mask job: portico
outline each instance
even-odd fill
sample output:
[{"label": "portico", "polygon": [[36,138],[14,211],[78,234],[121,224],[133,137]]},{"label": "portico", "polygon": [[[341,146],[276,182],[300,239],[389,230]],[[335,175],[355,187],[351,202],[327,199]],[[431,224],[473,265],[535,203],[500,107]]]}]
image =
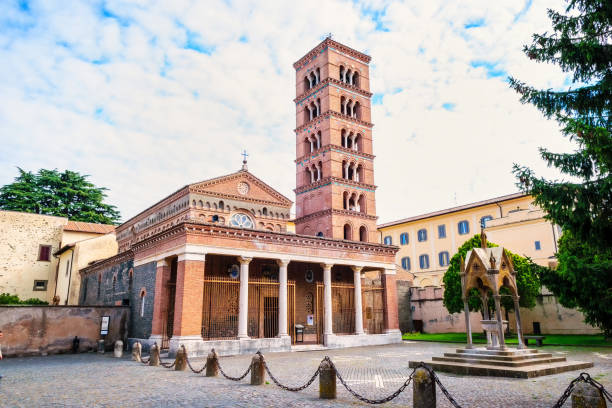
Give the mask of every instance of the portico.
[{"label": "portico", "polygon": [[[202,224],[187,224],[176,228],[186,233],[185,238],[195,243],[187,243],[159,252],[156,243],[137,248],[142,255],[135,257],[134,268],[153,263],[157,266],[155,285],[157,293],[154,304],[152,330],[148,342],[156,341],[173,352],[182,343],[196,354],[207,353],[212,346],[221,354],[241,353],[254,349],[269,350],[288,350],[295,341],[295,325],[302,325],[305,329],[304,340],[308,343],[321,344],[330,348],[367,344],[383,344],[400,341],[397,313],[387,311],[385,307],[396,305],[395,266],[389,262],[395,250],[391,247],[382,253],[378,244],[340,242],[323,238],[260,232],[242,230],[239,236]],[[220,247],[197,243],[199,237],[212,234],[227,241]],[[251,234],[258,235],[259,249],[242,249],[246,240],[252,243]],[[279,252],[278,240],[287,241],[300,240],[301,246],[283,245]],[[329,253],[337,252],[334,246],[343,246],[343,258],[330,257]],[[371,299],[364,308],[364,293]],[[366,279],[366,274],[375,278]]]}]

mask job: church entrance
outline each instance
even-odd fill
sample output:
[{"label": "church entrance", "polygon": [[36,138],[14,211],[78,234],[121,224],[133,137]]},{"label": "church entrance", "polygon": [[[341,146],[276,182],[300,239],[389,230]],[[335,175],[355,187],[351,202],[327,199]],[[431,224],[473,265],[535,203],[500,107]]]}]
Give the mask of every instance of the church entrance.
[{"label": "church entrance", "polygon": [[[342,335],[345,334],[354,334],[355,330],[355,326],[354,285],[347,283],[332,283],[332,330],[334,334]],[[317,342],[323,344],[324,316],[324,286],[322,282],[317,282],[317,307],[316,311],[317,329]]]},{"label": "church entrance", "polygon": [[174,258],[170,264],[170,277],[165,286],[165,290],[166,298],[163,306],[165,306],[162,312],[162,332],[161,349],[169,349],[169,340],[172,336],[174,324],[175,295],[177,271],[177,258]]}]

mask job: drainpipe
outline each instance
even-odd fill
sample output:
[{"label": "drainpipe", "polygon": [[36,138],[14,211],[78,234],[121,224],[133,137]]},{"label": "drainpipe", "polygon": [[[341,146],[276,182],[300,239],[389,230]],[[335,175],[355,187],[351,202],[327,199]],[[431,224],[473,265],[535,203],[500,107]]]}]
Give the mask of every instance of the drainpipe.
[{"label": "drainpipe", "polygon": [[501,219],[503,216],[502,208],[500,204],[498,202],[494,203],[499,207],[499,215]]},{"label": "drainpipe", "polygon": [[69,297],[69,292],[70,288],[72,271],[73,267],[74,249],[73,247],[71,250],[71,256],[70,267],[68,284],[66,302],[65,300],[65,305],[69,304],[68,303]]}]

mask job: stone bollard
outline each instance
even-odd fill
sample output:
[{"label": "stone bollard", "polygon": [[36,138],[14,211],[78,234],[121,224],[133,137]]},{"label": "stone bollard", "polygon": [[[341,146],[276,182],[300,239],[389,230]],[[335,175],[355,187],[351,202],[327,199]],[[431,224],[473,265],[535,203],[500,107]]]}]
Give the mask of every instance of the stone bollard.
[{"label": "stone bollard", "polygon": [[185,371],[187,367],[187,357],[186,350],[184,346],[180,346],[178,350],[177,351],[175,361],[175,371]]},{"label": "stone bollard", "polygon": [[579,382],[574,388],[571,395],[572,404],[572,408],[606,408],[607,406],[605,399],[598,389],[590,384],[583,382]]},{"label": "stone bollard", "polygon": [[264,366],[263,355],[259,354],[253,357],[251,365],[251,385],[260,385],[264,384],[265,378],[265,370]]},{"label": "stone bollard", "polygon": [[104,354],[105,352],[105,343],[104,339],[100,339],[99,341],[98,339],[98,348],[97,352],[101,354]]},{"label": "stone bollard", "polygon": [[319,385],[319,397],[322,399],[336,399],[336,371],[333,365],[329,361],[325,360],[320,364]]},{"label": "stone bollard", "polygon": [[160,350],[156,342],[150,349],[150,356],[149,365],[154,366],[159,366],[160,364]]},{"label": "stone bollard", "polygon": [[207,358],[206,367],[206,377],[214,377],[218,376],[219,369],[218,358],[218,357],[214,349],[208,354]]},{"label": "stone bollard", "polygon": [[436,393],[435,382],[428,370],[421,367],[415,370],[413,377],[413,408],[436,408]]},{"label": "stone bollard", "polygon": [[123,343],[121,340],[117,340],[115,343],[114,348],[114,354],[113,354],[115,358],[121,358],[123,354]]},{"label": "stone bollard", "polygon": [[133,361],[142,362],[141,356],[142,348],[140,342],[135,342],[132,347],[132,359]]}]

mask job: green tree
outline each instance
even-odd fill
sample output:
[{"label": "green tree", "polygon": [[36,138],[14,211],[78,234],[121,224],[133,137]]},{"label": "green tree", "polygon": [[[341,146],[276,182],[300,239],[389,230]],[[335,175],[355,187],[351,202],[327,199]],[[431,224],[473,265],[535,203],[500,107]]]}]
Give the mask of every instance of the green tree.
[{"label": "green tree", "polygon": [[[453,256],[450,261],[449,266],[443,277],[445,287],[443,299],[443,303],[449,313],[458,313],[463,312],[464,308],[461,292],[460,261],[462,257],[465,259],[467,252],[472,249],[481,247],[481,240],[480,235],[475,235],[463,244]],[[536,303],[536,298],[540,291],[540,282],[539,275],[542,271],[548,269],[534,263],[528,258],[521,257],[506,250],[506,254],[511,258],[514,268],[517,273],[516,280],[519,297],[519,306],[532,309]],[[480,296],[476,289],[472,289],[469,294],[468,299],[468,305],[471,311],[479,311],[483,308]],[[514,308],[513,300],[508,296],[502,296],[502,307],[507,311],[512,311]],[[505,288],[499,291],[503,295],[508,295],[511,293]],[[497,247],[497,245],[488,241],[488,247]],[[490,299],[489,309],[493,309],[493,300]]]},{"label": "green tree", "polygon": [[[535,203],[545,210],[550,221],[561,226],[564,232],[558,254],[559,268],[542,275],[543,281],[559,299],[564,306],[577,306],[586,316],[587,321],[600,326],[608,336],[612,334],[612,314],[603,312],[600,305],[612,303],[612,269],[610,265],[610,249],[612,245],[612,144],[610,111],[612,99],[612,3],[608,0],[570,0],[564,14],[551,10],[547,11],[553,27],[553,33],[534,34],[532,44],[524,47],[524,51],[531,60],[559,65],[563,71],[571,74],[575,87],[561,90],[537,89],[511,77],[510,86],[521,94],[521,102],[535,105],[547,118],[554,118],[560,125],[563,134],[575,143],[575,151],[567,153],[554,153],[540,147],[541,156],[548,165],[557,168],[566,178],[559,180],[548,180],[538,176],[529,168],[515,164],[513,170],[523,191],[533,196]],[[576,284],[589,278],[589,285]]]},{"label": "green tree", "polygon": [[120,215],[115,206],[104,203],[106,188],[97,187],[87,180],[89,176],[68,170],[61,173],[57,170],[40,169],[37,173],[28,172],[18,168],[19,173],[14,182],[0,188],[0,209],[66,217],[71,220],[98,223],[113,224],[119,221]]}]

